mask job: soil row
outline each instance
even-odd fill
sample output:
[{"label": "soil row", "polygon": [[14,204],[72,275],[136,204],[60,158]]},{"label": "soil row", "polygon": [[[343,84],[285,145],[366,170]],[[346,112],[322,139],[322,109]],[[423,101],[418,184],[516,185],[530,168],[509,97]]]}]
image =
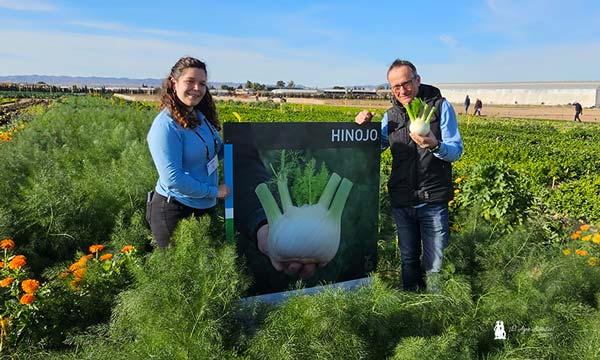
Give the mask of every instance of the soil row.
[{"label": "soil row", "polygon": [[32,106],[41,104],[45,105],[49,104],[51,100],[45,99],[37,99],[19,99],[16,101],[11,103],[7,103],[0,105],[0,126],[5,125],[11,123],[17,119],[24,110]]}]

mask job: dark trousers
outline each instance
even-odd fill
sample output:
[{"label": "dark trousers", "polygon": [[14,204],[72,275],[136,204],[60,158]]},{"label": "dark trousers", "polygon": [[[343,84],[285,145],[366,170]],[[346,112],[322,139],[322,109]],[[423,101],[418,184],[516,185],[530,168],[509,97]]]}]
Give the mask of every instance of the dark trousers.
[{"label": "dark trousers", "polygon": [[574,117],[574,121],[578,121],[581,122],[580,116],[580,112],[576,112]]},{"label": "dark trousers", "polygon": [[154,193],[147,207],[146,219],[150,226],[151,231],[157,243],[157,247],[162,249],[168,246],[171,242],[171,236],[175,230],[180,220],[194,215],[199,217],[205,214],[214,214],[214,207],[206,209],[198,209],[190,207],[180,203],[172,198],[169,199],[157,193]]}]

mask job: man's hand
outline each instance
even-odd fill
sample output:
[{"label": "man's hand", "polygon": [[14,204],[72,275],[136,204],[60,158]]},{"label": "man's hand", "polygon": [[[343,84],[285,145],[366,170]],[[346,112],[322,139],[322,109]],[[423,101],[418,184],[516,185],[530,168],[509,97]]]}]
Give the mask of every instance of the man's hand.
[{"label": "man's hand", "polygon": [[439,143],[438,139],[435,136],[432,132],[429,132],[428,134],[424,136],[420,136],[416,134],[410,132],[410,136],[417,145],[422,148],[428,149],[432,149],[438,145]]},{"label": "man's hand", "polygon": [[257,232],[257,245],[260,251],[269,258],[274,269],[278,271],[282,271],[288,275],[297,275],[303,279],[307,279],[313,276],[317,268],[326,266],[327,262],[317,264],[313,263],[309,263],[305,264],[297,261],[277,261],[269,256],[267,243],[268,241],[268,235],[269,227],[267,223],[266,225],[261,226]]},{"label": "man's hand", "polygon": [[365,123],[367,123],[371,121],[373,117],[376,113],[368,111],[369,110],[364,110],[362,111],[356,115],[355,119],[355,123],[361,125]]}]

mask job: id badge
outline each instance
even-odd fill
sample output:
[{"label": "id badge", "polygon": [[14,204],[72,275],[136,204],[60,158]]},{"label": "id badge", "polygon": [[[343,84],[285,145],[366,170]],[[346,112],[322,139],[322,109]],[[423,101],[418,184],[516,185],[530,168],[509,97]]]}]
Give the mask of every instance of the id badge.
[{"label": "id badge", "polygon": [[214,171],[218,169],[219,164],[218,163],[218,156],[214,156],[207,164],[207,169],[208,175],[211,175]]}]

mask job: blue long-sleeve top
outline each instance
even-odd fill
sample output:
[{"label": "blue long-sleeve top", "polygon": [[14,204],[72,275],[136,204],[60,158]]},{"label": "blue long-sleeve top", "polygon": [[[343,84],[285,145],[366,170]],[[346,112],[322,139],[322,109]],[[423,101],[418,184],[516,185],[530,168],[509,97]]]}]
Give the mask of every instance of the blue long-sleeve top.
[{"label": "blue long-sleeve top", "polygon": [[223,156],[223,150],[222,141],[216,131],[201,112],[196,112],[201,120],[201,124],[194,129],[187,129],[178,124],[170,115],[167,109],[163,109],[154,120],[147,136],[147,140],[150,152],[159,176],[156,186],[155,191],[163,196],[173,198],[179,202],[192,208],[205,209],[215,206],[218,187],[218,170],[213,171],[209,176],[207,168],[208,161],[215,157],[217,151],[220,160]]},{"label": "blue long-sleeve top", "polygon": [[[457,161],[461,157],[463,150],[463,142],[459,130],[455,112],[452,106],[445,98],[442,103],[441,110],[440,128],[442,138],[437,140],[441,143],[439,151],[432,154],[442,160],[449,162]],[[388,131],[388,122],[387,111],[383,117],[381,124],[381,129],[382,151],[389,147]]]}]

